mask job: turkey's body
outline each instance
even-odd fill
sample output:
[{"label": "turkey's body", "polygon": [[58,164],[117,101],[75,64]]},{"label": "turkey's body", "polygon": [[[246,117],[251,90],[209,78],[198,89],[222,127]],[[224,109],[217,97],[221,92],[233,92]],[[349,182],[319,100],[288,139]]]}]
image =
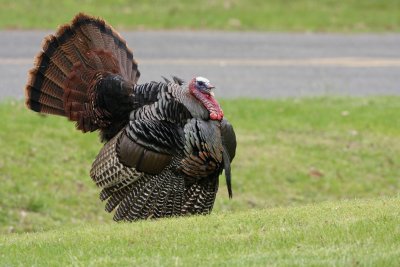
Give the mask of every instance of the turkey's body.
[{"label": "turkey's body", "polygon": [[27,107],[37,112],[64,116],[75,122],[78,129],[84,132],[99,130],[102,139],[105,143],[94,162],[90,174],[94,182],[101,188],[100,199],[107,201],[105,209],[109,212],[116,210],[114,220],[132,220],[190,214],[206,214],[212,210],[218,188],[218,178],[224,168],[226,174],[229,194],[231,197],[230,180],[230,163],[235,154],[236,140],[232,126],[225,120],[221,109],[210,91],[212,87],[205,78],[195,78],[187,85],[177,78],[172,81],[136,85],[140,74],[132,54],[119,34],[103,21],[79,13],[71,24],[60,28],[56,35],[47,37],[43,46],[43,52],[39,53],[26,88]]}]

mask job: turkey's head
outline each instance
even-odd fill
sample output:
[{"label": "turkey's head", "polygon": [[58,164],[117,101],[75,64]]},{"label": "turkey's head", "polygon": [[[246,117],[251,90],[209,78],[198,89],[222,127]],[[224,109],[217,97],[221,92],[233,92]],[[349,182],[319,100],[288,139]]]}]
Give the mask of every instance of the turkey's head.
[{"label": "turkey's head", "polygon": [[218,120],[218,121],[222,120],[224,114],[219,104],[214,97],[213,89],[215,88],[210,82],[209,80],[203,77],[195,77],[190,81],[189,86],[189,90],[192,95],[203,104],[204,107],[209,111],[209,115],[211,120]]}]

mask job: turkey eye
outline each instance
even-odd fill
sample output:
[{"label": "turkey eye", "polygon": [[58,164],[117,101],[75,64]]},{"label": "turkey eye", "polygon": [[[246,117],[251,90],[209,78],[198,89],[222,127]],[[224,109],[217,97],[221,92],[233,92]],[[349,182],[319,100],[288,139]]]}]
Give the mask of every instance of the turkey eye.
[{"label": "turkey eye", "polygon": [[201,86],[205,85],[204,84],[204,82],[200,81],[198,81],[198,85]]}]

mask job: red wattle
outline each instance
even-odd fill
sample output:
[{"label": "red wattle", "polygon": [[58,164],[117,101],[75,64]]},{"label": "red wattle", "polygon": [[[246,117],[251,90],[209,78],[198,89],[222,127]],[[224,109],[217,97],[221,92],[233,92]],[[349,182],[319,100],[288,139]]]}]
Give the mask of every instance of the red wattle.
[{"label": "red wattle", "polygon": [[210,119],[213,120],[218,120],[219,118],[218,114],[214,113],[211,113],[210,115]]}]

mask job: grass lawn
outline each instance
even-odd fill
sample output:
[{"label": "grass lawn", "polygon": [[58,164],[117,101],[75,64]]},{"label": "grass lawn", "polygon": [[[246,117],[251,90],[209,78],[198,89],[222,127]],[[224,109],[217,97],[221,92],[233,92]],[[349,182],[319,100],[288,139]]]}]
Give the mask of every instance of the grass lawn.
[{"label": "grass lawn", "polygon": [[7,266],[193,266],[383,266],[400,266],[400,197],[359,200],[336,202],[328,202],[320,204],[286,208],[276,208],[233,213],[222,213],[198,217],[168,219],[157,221],[148,221],[129,224],[85,224],[73,227],[69,226],[50,231],[28,234],[16,234],[0,236],[0,265]]},{"label": "grass lawn", "polygon": [[234,197],[230,201],[222,178],[213,214],[205,217],[180,218],[124,224],[112,223],[112,215],[104,212],[104,205],[98,198],[99,191],[89,177],[90,165],[101,147],[96,133],[82,134],[74,129],[74,125],[61,117],[41,116],[26,109],[21,102],[9,101],[0,104],[0,184],[0,265],[76,265],[80,266],[117,264],[160,265],[179,265],[183,266],[214,263],[218,265],[335,266],[399,266],[400,262],[400,160],[400,124],[399,115],[400,97],[374,97],[356,98],[321,97],[317,98],[269,100],[237,99],[221,101],[225,114],[235,127],[238,140],[237,155],[232,165]]},{"label": "grass lawn", "polygon": [[54,29],[60,24],[68,22],[76,13],[83,11],[94,15],[103,17],[118,29],[196,29],[229,30],[279,31],[356,32],[368,32],[372,31],[383,32],[400,30],[400,0],[348,0],[344,1],[328,0],[267,0],[213,0],[199,1],[177,0],[167,1],[157,0],[153,1],[141,0],[131,1],[127,0],[109,1],[104,0],[96,1],[90,0],[70,1],[66,0],[54,1],[46,0],[38,1],[22,0],[16,1],[0,0],[0,29]]}]

